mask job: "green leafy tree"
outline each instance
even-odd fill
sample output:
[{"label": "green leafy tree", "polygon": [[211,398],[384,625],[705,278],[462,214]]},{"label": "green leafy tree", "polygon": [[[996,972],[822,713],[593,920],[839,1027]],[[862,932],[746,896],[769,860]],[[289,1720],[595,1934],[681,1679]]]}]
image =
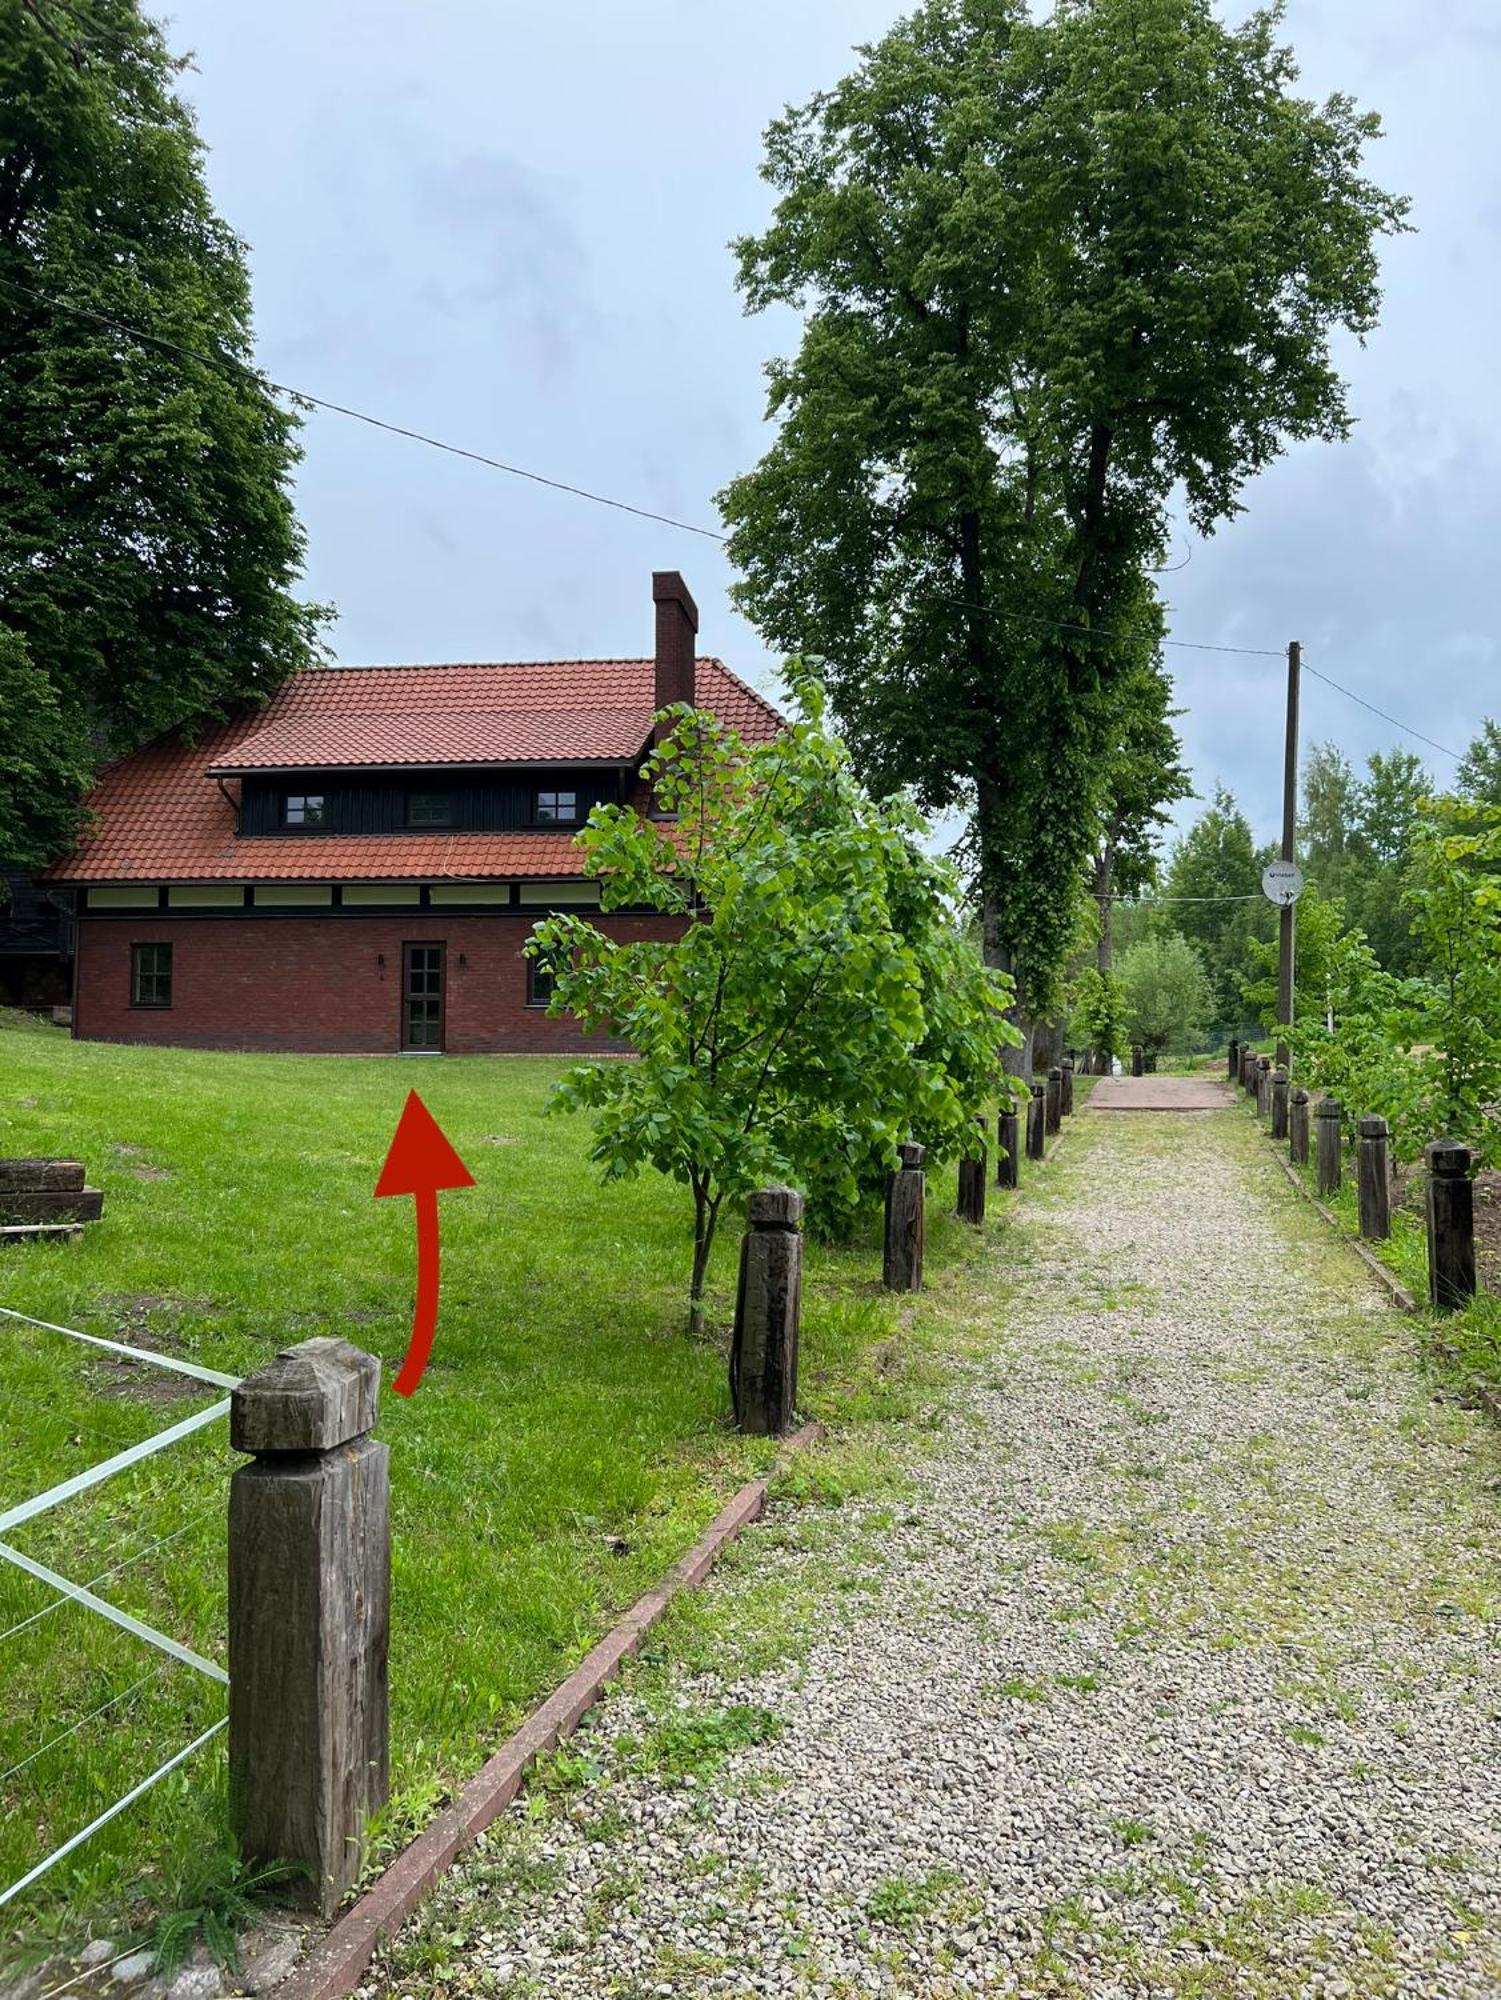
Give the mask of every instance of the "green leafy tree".
[{"label": "green leafy tree", "polygon": [[613,1179],[651,1167],[687,1185],[695,1203],[689,1324],[703,1331],[705,1277],[723,1202],[769,1181],[789,1180],[809,1193],[813,1222],[836,1228],[894,1163],[897,1142],[915,1132],[941,1158],[978,1147],[974,1118],[996,1089],[1010,988],[959,935],[947,914],[955,880],[918,850],[910,810],[873,804],[854,779],[842,744],[824,730],[818,684],[793,667],[789,671],[808,713],[768,745],[750,748],[708,713],[685,708],[648,765],[656,801],[671,826],[616,805],[595,808],[578,842],[607,909],[643,906],[683,920],[681,936],[619,942],[579,915],[559,915],[536,925],[527,949],[554,971],[552,1011],[627,1041],[636,1062],[577,1065],[556,1086],[553,1107],[594,1112],[593,1157]]},{"label": "green leafy tree", "polygon": [[1198,953],[1184,936],[1175,932],[1143,940],[1122,954],[1117,975],[1124,1001],[1128,1039],[1153,1056],[1185,1056],[1197,1049],[1214,1017],[1214,993]]},{"label": "green leafy tree", "polygon": [[1372,753],[1358,795],[1358,816],[1355,849],[1357,864],[1348,881],[1346,895],[1351,918],[1367,935],[1381,965],[1400,974],[1421,974],[1425,969],[1404,899],[1425,802],[1433,785],[1418,756],[1402,750]]},{"label": "green leafy tree", "polygon": [[19,866],[40,865],[68,841],[77,824],[77,800],[89,776],[88,748],[75,724],[72,728],[46,676],[33,665],[22,637],[0,625],[0,855]]},{"label": "green leafy tree", "polygon": [[1068,1018],[1068,1039],[1071,1045],[1085,1049],[1096,1074],[1109,1073],[1112,1060],[1123,1055],[1129,1045],[1127,1034],[1127,1003],[1121,984],[1114,972],[1101,972],[1096,965],[1085,966],[1076,979],[1070,999]]},{"label": "green leafy tree", "polygon": [[1414,932],[1428,975],[1407,985],[1415,1016],[1409,1038],[1429,1040],[1436,1054],[1433,1116],[1446,1134],[1474,1144],[1489,1163],[1501,1148],[1498,1108],[1501,1104],[1501,808],[1465,807],[1451,801],[1446,812],[1420,824],[1414,845],[1414,878],[1406,895]]},{"label": "green leafy tree", "polygon": [[1461,797],[1476,805],[1501,807],[1501,724],[1488,716],[1469,745],[1458,767],[1456,789]]},{"label": "green leafy tree", "polygon": [[1122,684],[1117,737],[1110,747],[1090,886],[1097,914],[1097,966],[1102,973],[1110,972],[1114,954],[1115,898],[1138,896],[1158,879],[1160,831],[1168,824],[1168,806],[1193,793],[1172,718],[1170,686],[1156,664],[1129,675]]},{"label": "green leafy tree", "polygon": [[0,821],[10,858],[33,858],[66,842],[84,763],[96,763],[192,718],[260,700],[311,654],[315,614],[290,593],[304,549],[289,493],[298,425],[251,366],[249,283],[242,245],[213,211],[203,179],[201,142],[173,83],[182,66],[135,0],[0,0],[0,626],[20,641],[54,715],[59,755],[27,754],[27,771],[1,771]]},{"label": "green leafy tree", "polygon": [[1338,899],[1347,890],[1352,872],[1360,862],[1360,782],[1348,758],[1331,742],[1312,746],[1305,760],[1302,781],[1302,809],[1299,826],[1299,846],[1308,879],[1328,899]]},{"label": "green leafy tree", "polygon": [[1171,922],[1197,950],[1211,985],[1218,1024],[1240,1026],[1248,1018],[1242,983],[1252,966],[1248,951],[1254,939],[1270,937],[1276,926],[1276,914],[1261,893],[1261,874],[1268,852],[1257,848],[1247,819],[1225,787],[1217,786],[1212,803],[1180,839],[1172,853],[1165,884]]},{"label": "green leafy tree", "polygon": [[1342,436],[1350,420],[1329,344],[1336,328],[1365,333],[1377,317],[1377,236],[1400,226],[1404,207],[1362,175],[1362,155],[1379,124],[1341,95],[1318,107],[1298,96],[1274,7],[1227,29],[1208,0],[1071,0],[1036,20],[1021,0],[930,0],[862,52],[853,73],[770,126],[763,170],[778,198],[771,226],[736,246],[748,308],[790,306],[806,315],[798,353],[770,368],[770,411],[780,429],[763,460],[722,495],[741,604],[775,645],[828,655],[831,690],[860,768],[882,790],[910,783],[925,806],[968,812],[987,958],[1018,973],[1029,1013],[1049,1012],[1100,823],[1124,680],[1152,662],[1162,617],[1148,571],[1162,559],[1173,495],[1203,533],[1235,511],[1242,487],[1293,439]]}]

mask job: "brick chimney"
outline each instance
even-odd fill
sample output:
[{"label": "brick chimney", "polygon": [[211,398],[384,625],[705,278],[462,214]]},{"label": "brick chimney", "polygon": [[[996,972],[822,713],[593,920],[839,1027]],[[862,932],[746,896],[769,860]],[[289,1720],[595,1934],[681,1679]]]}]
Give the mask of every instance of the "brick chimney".
[{"label": "brick chimney", "polygon": [[655,667],[654,700],[658,709],[680,702],[694,703],[696,639],[699,622],[697,608],[680,573],[676,571],[653,572],[652,586],[655,609]]}]

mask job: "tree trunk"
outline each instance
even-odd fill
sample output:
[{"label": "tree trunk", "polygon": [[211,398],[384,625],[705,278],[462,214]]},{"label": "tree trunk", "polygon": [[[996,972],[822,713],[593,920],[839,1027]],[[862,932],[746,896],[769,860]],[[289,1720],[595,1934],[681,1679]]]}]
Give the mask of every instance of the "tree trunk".
[{"label": "tree trunk", "polygon": [[1025,1036],[1020,1047],[1007,1046],[1000,1051],[1004,1073],[1027,1079],[1031,1074],[1032,1026],[1024,1016],[1023,982],[1015,967],[1014,956],[1008,945],[1001,940],[995,900],[988,886],[985,822],[986,800],[993,797],[993,786],[982,783],[979,788],[979,805],[977,815],[977,836],[980,855],[982,954],[985,965],[1009,974],[1016,984],[1016,1002],[1006,1012],[1006,1020]]},{"label": "tree trunk", "polygon": [[1113,847],[1109,843],[1096,859],[1093,892],[1097,902],[1099,925],[1099,935],[1097,945],[1097,968],[1102,976],[1109,976],[1113,963],[1113,907],[1112,890],[1114,855]]},{"label": "tree trunk", "polygon": [[694,1338],[703,1337],[705,1330],[704,1293],[706,1277],[713,1245],[717,1217],[718,1199],[711,1200],[706,1188],[694,1187],[695,1207],[694,1250],[690,1296],[689,1331]]}]

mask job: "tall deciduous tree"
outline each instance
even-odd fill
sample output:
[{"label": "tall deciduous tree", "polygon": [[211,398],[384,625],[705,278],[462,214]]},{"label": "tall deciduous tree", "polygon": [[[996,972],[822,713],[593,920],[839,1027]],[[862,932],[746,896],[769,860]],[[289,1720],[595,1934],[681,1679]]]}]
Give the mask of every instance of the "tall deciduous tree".
[{"label": "tall deciduous tree", "polygon": [[1501,807],[1501,723],[1487,716],[1468,747],[1458,767],[1456,788],[1460,796],[1479,806]]},{"label": "tall deciduous tree", "polygon": [[1247,949],[1254,938],[1269,936],[1276,922],[1272,907],[1261,894],[1261,871],[1271,851],[1257,849],[1249,823],[1233,797],[1223,786],[1217,787],[1212,803],[1176,844],[1165,881],[1172,925],[1197,949],[1213,989],[1219,1024],[1240,1025],[1248,1018],[1242,983],[1252,968]]},{"label": "tall deciduous tree", "polygon": [[201,142],[173,83],[182,66],[133,0],[0,0],[0,616],[55,710],[55,756],[32,761],[22,784],[6,759],[0,814],[9,859],[33,859],[65,840],[84,767],[194,717],[262,699],[311,653],[315,614],[291,594],[304,548],[288,489],[297,455],[297,418],[279,406],[251,365],[250,300],[243,246],[214,212],[203,179]]},{"label": "tall deciduous tree", "polygon": [[1164,674],[1154,664],[1128,676],[1122,687],[1116,738],[1110,747],[1091,874],[1091,891],[1097,908],[1097,967],[1102,974],[1110,972],[1113,960],[1115,897],[1139,895],[1156,880],[1159,864],[1158,839],[1169,818],[1167,806],[1191,795],[1192,787],[1172,722],[1171,690]]},{"label": "tall deciduous tree", "polygon": [[1033,1012],[1050,1003],[1099,822],[1123,679],[1151,658],[1162,618],[1147,571],[1162,558],[1169,496],[1181,489],[1192,524],[1205,533],[1237,508],[1240,488],[1293,438],[1342,436],[1350,419],[1329,344],[1336,327],[1364,333],[1377,316],[1377,235],[1400,226],[1404,206],[1363,176],[1362,155],[1379,124],[1341,95],[1318,107],[1295,96],[1292,56],[1278,45],[1276,7],[1226,29],[1208,0],[1065,0],[1039,22],[1020,0],[931,0],[868,49],[851,75],[770,126],[764,172],[779,196],[771,226],[739,244],[740,282],[750,310],[789,304],[807,315],[798,353],[769,370],[777,438],[759,465],[722,495],[743,605],[775,644],[828,655],[834,699],[861,765],[882,787],[911,782],[929,807],[970,811],[987,955],[1018,973]]}]

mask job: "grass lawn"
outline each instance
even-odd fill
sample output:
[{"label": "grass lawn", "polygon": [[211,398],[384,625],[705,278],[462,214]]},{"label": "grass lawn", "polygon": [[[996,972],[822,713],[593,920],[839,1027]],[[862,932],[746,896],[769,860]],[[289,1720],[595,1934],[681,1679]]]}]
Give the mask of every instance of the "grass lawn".
[{"label": "grass lawn", "polygon": [[[414,1256],[412,1203],[370,1196],[401,1102],[414,1083],[477,1178],[475,1189],[442,1195],[443,1297],[433,1358],[415,1398],[383,1397],[379,1432],[393,1452],[393,1804],[376,1836],[376,1851],[402,1839],[693,1538],[736,1484],[769,1462],[771,1447],[731,1432],[723,1346],[684,1332],[690,1236],[687,1195],[654,1177],[605,1189],[586,1159],[587,1126],[542,1112],[558,1063],[544,1059],[399,1060],[253,1056],[106,1047],[0,1020],[0,1153],[78,1156],[106,1195],[105,1217],[75,1246],[27,1246],[2,1253],[0,1305],[240,1374],[313,1334],[344,1335],[397,1366],[407,1345]],[[0,1564],[0,1890],[222,1714],[224,1689],[132,1637]],[[222,1422],[10,1533],[16,1547],[178,1639],[223,1664],[227,1424]],[[0,1511],[213,1400],[221,1392],[0,1319]],[[930,1292],[901,1305],[880,1291],[875,1235],[845,1251],[809,1246],[804,1296],[802,1405],[811,1414],[848,1423],[911,1399],[913,1378],[891,1356],[941,1344],[944,1312],[977,1245],[953,1220],[953,1170],[929,1185]],[[0,1913],[0,1947],[145,1920],[224,1837],[223,1736]],[[738,1232],[730,1226],[716,1254],[712,1306],[722,1335],[731,1311]]]}]

